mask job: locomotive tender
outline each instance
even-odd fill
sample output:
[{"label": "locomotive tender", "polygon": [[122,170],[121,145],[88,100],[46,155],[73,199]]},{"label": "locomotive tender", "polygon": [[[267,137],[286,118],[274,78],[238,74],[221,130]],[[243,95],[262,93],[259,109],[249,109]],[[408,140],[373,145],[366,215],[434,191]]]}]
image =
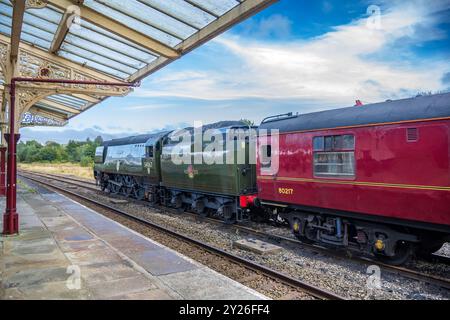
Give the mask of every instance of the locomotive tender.
[{"label": "locomotive tender", "polygon": [[[203,215],[215,215],[228,222],[240,221],[253,217],[270,217],[287,221],[296,237],[305,242],[315,242],[342,248],[348,248],[373,255],[386,262],[400,264],[416,253],[433,253],[450,239],[450,94],[433,95],[299,115],[280,115],[263,120],[259,128],[257,165],[250,162],[249,145],[251,139],[237,145],[246,149],[246,162],[242,164],[188,164],[176,165],[171,161],[178,132],[167,132],[107,141],[97,149],[94,174],[101,188],[112,193],[119,193],[176,208],[192,210]],[[215,128],[223,133],[232,128],[249,128],[241,122],[225,121],[202,128]],[[277,146],[272,146],[265,135],[270,135],[271,130],[279,130]],[[188,146],[190,158],[195,155],[194,147],[192,143]],[[270,159],[277,160],[277,168],[273,170]]]}]

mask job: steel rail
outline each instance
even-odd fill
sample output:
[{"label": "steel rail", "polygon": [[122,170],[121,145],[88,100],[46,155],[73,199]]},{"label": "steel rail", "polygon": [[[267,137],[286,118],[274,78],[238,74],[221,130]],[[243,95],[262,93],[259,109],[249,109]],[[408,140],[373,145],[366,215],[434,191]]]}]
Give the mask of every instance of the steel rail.
[{"label": "steel rail", "polygon": [[[214,223],[237,229],[275,241],[279,243],[286,242],[306,248],[319,251],[328,255],[343,259],[349,259],[362,264],[375,264],[382,267],[387,271],[419,281],[425,281],[428,283],[450,290],[450,279],[443,278],[438,276],[422,273],[418,271],[399,266],[390,265],[368,257],[347,256],[347,252],[329,250],[331,249],[314,244],[308,244],[292,238],[286,237],[281,235],[277,235],[238,224],[231,225],[227,224],[220,220],[211,218],[200,218],[203,220]],[[94,191],[101,192],[101,190],[95,187],[89,187],[65,181],[61,176],[56,176],[52,174],[44,174],[27,171],[27,173],[37,175],[45,178],[49,178],[61,182],[74,185]],[[450,257],[435,254],[434,253],[430,259],[439,263],[450,264]],[[83,181],[79,179],[68,177],[68,180],[71,180],[94,185],[94,183],[87,181]],[[158,208],[174,213],[169,207],[158,206]],[[198,215],[189,213],[186,212],[197,219]],[[136,201],[143,202],[143,201],[136,200]]]},{"label": "steel rail", "polygon": [[97,206],[113,212],[149,227],[153,228],[185,241],[193,244],[209,252],[225,258],[256,272],[260,273],[272,279],[294,288],[299,289],[305,293],[322,300],[346,300],[348,299],[324,289],[319,288],[315,286],[289,276],[244,258],[240,257],[216,247],[205,243],[182,234],[150,221],[135,216],[129,213],[104,203],[91,199],[45,181],[27,176],[22,174],[18,174],[27,179],[71,195]]}]

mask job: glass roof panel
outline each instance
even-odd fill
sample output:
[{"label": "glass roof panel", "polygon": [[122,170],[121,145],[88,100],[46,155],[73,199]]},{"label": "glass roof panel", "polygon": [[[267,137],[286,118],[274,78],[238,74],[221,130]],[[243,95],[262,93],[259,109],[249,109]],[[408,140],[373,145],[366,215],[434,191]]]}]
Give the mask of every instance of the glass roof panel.
[{"label": "glass roof panel", "polygon": [[121,63],[108,58],[92,50],[86,50],[74,45],[68,43],[64,43],[60,49],[65,51],[70,52],[79,56],[105,65],[123,72],[131,74],[137,71],[137,68],[133,68]]},{"label": "glass roof panel", "polygon": [[10,36],[11,34],[11,25],[12,7],[8,4],[3,3],[7,0],[0,0],[0,33]]},{"label": "glass roof panel", "polygon": [[60,50],[59,52],[58,50],[58,55],[74,62],[84,65],[88,67],[93,68],[111,75],[118,77],[122,79],[126,79],[129,75],[129,74],[123,72],[112,68],[108,66],[88,59],[66,51],[64,50]]},{"label": "glass roof panel", "polygon": [[136,60],[135,58],[128,54],[123,54],[116,50],[112,50],[106,47],[101,45],[70,34],[68,34],[65,39],[63,46],[67,44],[68,45],[75,45],[80,48],[87,50],[96,52],[101,55],[118,62],[127,65],[136,69],[140,69],[146,65],[146,62],[141,60],[141,61]]},{"label": "glass roof panel", "polygon": [[180,20],[189,25],[195,28],[200,29],[204,27],[213,21],[214,21],[215,17],[200,9],[188,3],[183,0],[138,0],[145,4],[169,15]]},{"label": "glass roof panel", "polygon": [[35,36],[31,33],[29,33],[24,30],[22,30],[21,36],[21,40],[28,43],[42,48],[47,50],[50,48],[51,44],[51,42],[44,40]]},{"label": "glass roof panel", "polygon": [[40,108],[56,112],[62,114],[70,115],[73,114],[67,111],[58,109],[47,104],[44,103],[46,102],[38,102],[33,106]]},{"label": "glass roof panel", "polygon": [[92,0],[85,0],[84,5],[93,9],[98,12],[131,28],[139,32],[155,39],[169,46],[173,47],[180,43],[182,39],[179,39],[165,32],[161,31],[126,14],[116,10],[106,5],[96,1]]},{"label": "glass roof panel", "polygon": [[42,30],[48,32],[52,33],[52,35],[57,31],[58,25],[54,23],[44,19],[39,18],[26,12],[25,11],[24,18],[24,23],[33,26]]},{"label": "glass roof panel", "polygon": [[43,8],[30,8],[26,10],[26,14],[27,13],[36,17],[46,20],[55,24],[58,25],[61,19],[62,15],[61,11],[49,5]]},{"label": "glass roof panel", "polygon": [[0,14],[2,15],[6,15],[10,17],[12,16],[12,7],[9,3],[8,1],[4,0],[0,0]]},{"label": "glass roof panel", "polygon": [[[56,20],[61,18],[61,13],[49,8],[42,9],[28,9],[25,13],[22,27],[21,40],[48,50],[51,44],[53,37],[53,35],[57,28],[57,24],[48,21],[40,18],[42,16],[50,19],[51,20]],[[0,32],[10,36],[11,33],[12,17],[13,8],[7,0],[0,0]],[[38,15],[33,15],[37,10],[41,10]],[[34,13],[32,15],[28,12]]]},{"label": "glass roof panel", "polygon": [[45,41],[50,42],[53,38],[53,33],[48,32],[36,27],[32,26],[28,24],[24,23],[22,28],[22,32],[28,33],[32,35]]},{"label": "glass roof panel", "polygon": [[2,24],[1,19],[1,15],[0,18],[0,33],[6,35],[6,36],[10,36],[11,30],[11,28],[9,26]]},{"label": "glass roof panel", "polygon": [[59,103],[65,104],[75,108],[79,109],[85,106],[88,102],[83,100],[79,101],[73,100],[73,97],[72,97],[68,95],[51,95],[53,96],[49,96],[45,99]]},{"label": "glass roof panel", "polygon": [[8,17],[1,14],[0,15],[0,33],[10,36],[11,34],[11,19],[8,18]]},{"label": "glass roof panel", "polygon": [[58,97],[62,99],[66,99],[78,104],[83,105],[89,102],[87,100],[76,97],[70,95],[64,94],[58,94],[60,95],[55,95],[55,97]]},{"label": "glass roof panel", "polygon": [[125,2],[122,0],[110,0],[106,1],[102,0],[97,0],[97,2],[137,20],[175,37],[179,39],[185,39],[197,31],[197,29],[191,27],[184,23],[140,2],[136,1],[129,1]]},{"label": "glass roof panel", "polygon": [[185,1],[190,3],[217,16],[220,16],[227,12],[236,6],[240,4],[238,1],[234,0],[185,0]]},{"label": "glass roof panel", "polygon": [[[96,27],[82,19],[80,28],[71,28],[66,38],[68,43],[80,43],[80,46],[84,47],[87,49],[95,49],[95,45],[101,46],[114,52],[118,52],[135,60],[140,62],[149,63],[156,59],[156,57],[143,48],[137,48],[137,45],[132,44],[128,41],[105,30],[101,30],[101,28]],[[77,42],[82,38],[85,42]]]},{"label": "glass roof panel", "polygon": [[96,26],[95,25],[88,22],[81,20],[81,25],[87,29],[88,29],[97,33],[116,40],[120,42],[136,49],[140,51],[156,57],[159,56],[159,55],[126,39],[107,30]]}]

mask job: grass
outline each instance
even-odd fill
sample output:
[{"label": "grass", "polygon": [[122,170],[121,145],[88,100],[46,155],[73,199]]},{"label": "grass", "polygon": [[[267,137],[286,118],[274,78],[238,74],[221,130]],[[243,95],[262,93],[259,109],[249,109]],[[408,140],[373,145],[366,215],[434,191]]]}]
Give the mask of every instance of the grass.
[{"label": "grass", "polygon": [[18,178],[17,183],[19,187],[23,189],[27,192],[32,193],[36,193],[36,190],[32,188],[28,185],[22,181]]},{"label": "grass", "polygon": [[74,163],[19,163],[18,165],[19,169],[27,170],[32,171],[43,173],[58,174],[68,175],[81,178],[89,179],[93,179],[93,171],[92,167],[83,167],[78,164]]}]

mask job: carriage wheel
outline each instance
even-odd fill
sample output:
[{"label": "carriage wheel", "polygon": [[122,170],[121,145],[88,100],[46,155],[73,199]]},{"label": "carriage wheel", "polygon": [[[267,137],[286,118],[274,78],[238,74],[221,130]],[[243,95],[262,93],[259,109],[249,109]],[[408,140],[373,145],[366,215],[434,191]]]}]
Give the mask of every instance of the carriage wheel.
[{"label": "carriage wheel", "polygon": [[[302,227],[301,224],[301,219],[295,218],[294,217],[291,228],[294,235],[297,239],[304,243],[309,244],[313,244],[315,241],[312,240],[303,235],[301,235],[300,231]],[[310,229],[308,235],[310,236],[314,236],[313,232]]]},{"label": "carriage wheel", "polygon": [[234,214],[231,208],[226,208],[228,209],[224,209],[223,218],[223,222],[224,220],[225,224],[234,224],[236,221],[235,212]]},{"label": "carriage wheel", "polygon": [[382,262],[387,264],[396,265],[401,265],[407,262],[413,255],[414,249],[413,244],[403,241],[398,241],[395,246],[395,253],[393,257],[381,255],[376,255],[376,258]]}]

